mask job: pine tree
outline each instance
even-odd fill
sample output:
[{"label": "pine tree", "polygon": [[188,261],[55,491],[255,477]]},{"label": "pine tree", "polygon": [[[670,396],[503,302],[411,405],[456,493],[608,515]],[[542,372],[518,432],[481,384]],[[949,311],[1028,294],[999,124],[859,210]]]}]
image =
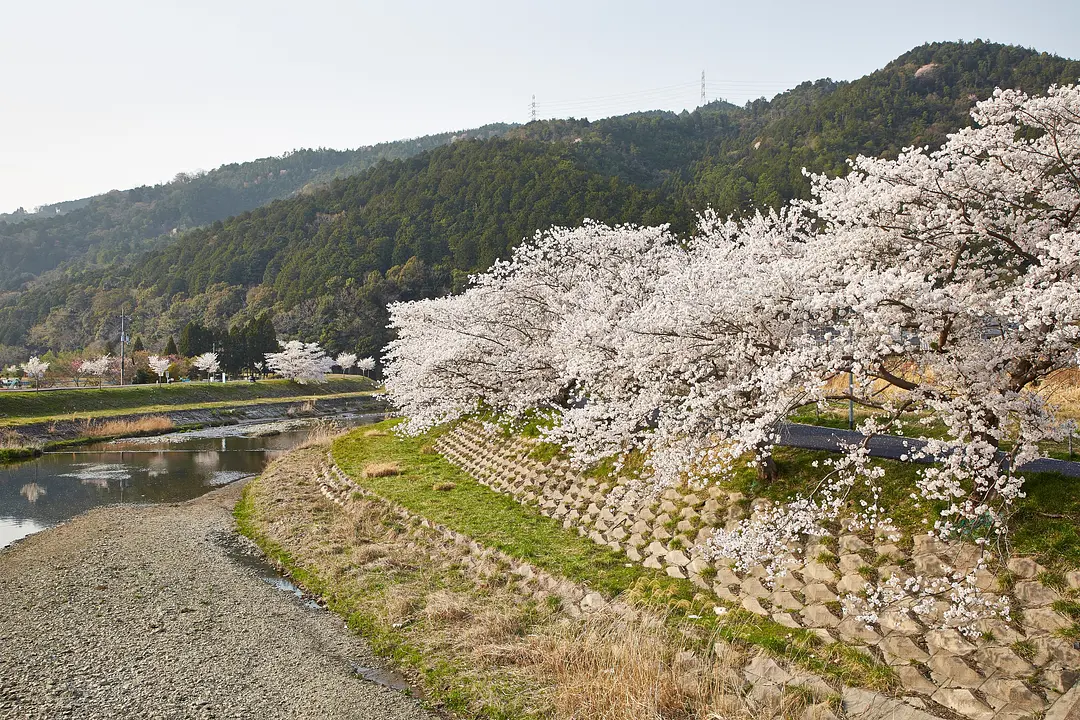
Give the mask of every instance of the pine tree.
[{"label": "pine tree", "polygon": [[173,336],[169,336],[164,352],[165,356],[175,356],[179,355],[177,345]]}]

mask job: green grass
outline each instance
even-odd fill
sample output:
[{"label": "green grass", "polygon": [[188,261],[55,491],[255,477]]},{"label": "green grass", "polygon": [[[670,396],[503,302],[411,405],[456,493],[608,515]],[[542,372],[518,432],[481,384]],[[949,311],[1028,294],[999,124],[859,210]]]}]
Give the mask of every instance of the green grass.
[{"label": "green grass", "polygon": [[[673,623],[694,625],[704,637],[717,636],[761,646],[778,655],[788,657],[815,672],[853,684],[885,690],[895,687],[896,677],[892,671],[842,643],[826,645],[808,631],[789,628],[739,609],[732,610],[720,621],[712,609],[720,603],[713,595],[699,591],[692,583],[628,562],[625,556],[566,529],[561,524],[505,495],[491,490],[438,455],[422,451],[436,438],[432,435],[405,439],[394,434],[370,435],[368,428],[337,439],[331,448],[336,463],[359,484],[375,494],[412,512],[466,535],[483,544],[556,575],[565,577],[610,597],[618,595],[661,612]],[[396,462],[403,471],[397,476],[368,478],[362,474],[366,464]],[[433,487],[451,481],[455,489],[441,492]],[[387,430],[397,421],[387,421],[372,427]]]},{"label": "green grass", "polygon": [[282,380],[265,380],[254,383],[241,382],[223,383],[192,382],[163,385],[150,384],[133,386],[47,391],[0,391],[0,427],[63,419],[91,417],[108,417],[133,413],[224,407],[238,403],[255,404],[292,399],[308,399],[337,395],[357,395],[374,389],[371,381],[361,377],[336,377],[323,384],[302,385]]},{"label": "green grass", "polygon": [[[1058,573],[1080,567],[1080,479],[1049,473],[1025,473],[1025,490],[1027,497],[1019,501],[1011,521],[1010,550],[1015,554],[1032,556],[1041,564]],[[780,447],[775,452],[779,477],[774,483],[763,484],[749,468],[737,468],[731,487],[750,497],[764,497],[776,501],[784,501],[814,486],[827,470],[823,462],[835,453]],[[912,534],[926,532],[942,508],[942,503],[918,502],[911,498],[921,465],[885,459],[874,459],[871,464],[887,470],[881,481],[883,506],[888,508],[889,515],[905,533]]]}]

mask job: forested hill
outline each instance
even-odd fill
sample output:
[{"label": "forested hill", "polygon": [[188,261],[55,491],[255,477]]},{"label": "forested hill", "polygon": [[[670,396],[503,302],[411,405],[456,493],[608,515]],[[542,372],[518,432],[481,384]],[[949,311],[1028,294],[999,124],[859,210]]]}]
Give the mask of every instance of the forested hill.
[{"label": "forested hill", "polygon": [[486,268],[524,238],[555,224],[575,224],[588,217],[609,222],[671,223],[678,231],[691,227],[694,208],[740,213],[806,195],[808,185],[801,168],[840,174],[853,154],[893,155],[906,145],[940,143],[946,134],[967,123],[970,107],[999,86],[1042,92],[1051,84],[1080,81],[1080,63],[1020,48],[977,42],[933,44],[914,49],[880,70],[852,82],[810,81],[769,101],[761,100],[741,108],[718,102],[687,113],[646,112],[591,122],[584,120],[541,121],[512,129],[501,138],[453,143],[403,160],[382,163],[357,175],[187,233],[131,263],[39,281],[23,292],[0,297],[0,343],[38,349],[76,347],[115,335],[111,320],[122,305],[135,308],[135,325],[152,348],[190,321],[221,329],[263,314],[271,314],[280,336],[322,341],[332,351],[376,352],[385,341],[385,302],[434,296],[460,288],[469,274]]},{"label": "forested hill", "polygon": [[0,291],[11,290],[45,272],[68,263],[102,266],[131,257],[133,253],[165,242],[172,235],[244,212],[296,193],[314,190],[317,185],[361,172],[383,160],[403,159],[464,138],[484,139],[500,135],[512,126],[494,124],[457,133],[449,132],[348,150],[306,149],[244,163],[224,165],[212,171],[196,174],[179,173],[172,182],[120,191],[116,190],[94,197],[48,205],[33,212],[20,211],[0,215]]}]

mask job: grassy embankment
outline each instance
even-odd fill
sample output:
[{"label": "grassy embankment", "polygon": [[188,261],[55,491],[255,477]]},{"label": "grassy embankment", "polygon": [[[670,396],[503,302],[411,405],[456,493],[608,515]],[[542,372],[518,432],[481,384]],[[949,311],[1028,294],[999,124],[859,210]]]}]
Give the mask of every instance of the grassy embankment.
[{"label": "grassy embankment", "polygon": [[[389,483],[407,483],[409,497],[443,519],[485,516],[471,528],[487,548],[500,543],[542,567],[574,574],[594,590],[602,588],[638,606],[646,605],[656,612],[627,617],[612,606],[581,615],[564,612],[559,592],[549,593],[515,575],[499,557],[476,557],[467,565],[440,532],[402,521],[394,502],[358,495],[344,509],[327,503],[310,477],[327,448],[306,448],[279,459],[247,487],[235,512],[240,528],[308,590],[320,596],[379,652],[412,677],[429,704],[462,717],[568,720],[585,717],[632,720],[644,717],[701,720],[719,713],[732,720],[752,720],[761,707],[747,701],[745,681],[736,672],[757,649],[738,638],[768,635],[756,619],[732,611],[722,630],[702,614],[715,604],[682,583],[644,569],[627,568],[626,559],[573,534],[455,472],[421,443],[410,441],[388,454],[399,441],[379,428],[356,431],[335,446]],[[833,678],[864,680],[883,688],[891,682],[887,674],[844,647],[828,648],[784,627],[771,639],[807,662],[834,662]],[[798,677],[771,700],[771,716],[796,717],[811,704],[835,708],[840,697],[831,689]],[[360,452],[383,458],[370,462],[355,455],[359,444],[373,445]],[[527,529],[518,537],[515,522]]]},{"label": "grassy embankment", "polygon": [[[374,545],[389,549],[393,544],[369,528],[361,532],[322,501],[326,516],[305,520],[289,519],[295,529],[291,541],[267,530],[266,515],[295,513],[295,503],[264,497],[259,511],[252,491],[237,510],[241,525],[305,585],[331,600],[330,605],[381,652],[420,675],[431,697],[451,708],[486,717],[534,717],[529,713],[501,704],[506,694],[533,697],[513,689],[523,674],[540,672],[548,689],[572,710],[554,717],[572,717],[581,712],[581,683],[601,683],[588,692],[601,697],[608,678],[590,676],[590,666],[615,675],[624,688],[632,673],[618,660],[604,660],[576,651],[561,655],[559,648],[587,645],[607,657],[619,643],[655,647],[662,667],[674,672],[677,647],[688,647],[714,667],[724,661],[708,650],[718,638],[742,653],[755,645],[833,680],[888,690],[893,684],[891,673],[841,644],[825,646],[815,637],[734,609],[720,619],[712,611],[717,599],[688,583],[627,562],[626,558],[562,528],[561,524],[485,487],[432,451],[433,436],[406,440],[382,431],[391,423],[355,432],[333,443],[334,459],[356,482],[387,501],[460,532],[509,555],[665,618],[664,628],[577,628],[568,637],[564,625],[552,637],[550,607],[527,607],[488,586],[477,595],[459,573],[448,576],[424,565],[410,540],[396,568],[363,564]],[[1013,552],[1032,555],[1050,569],[1043,581],[1053,585],[1065,570],[1080,567],[1080,500],[1060,477],[1033,474],[1028,481],[1028,495],[1014,517]],[[821,475],[825,453],[784,448],[777,452],[781,481],[762,487],[750,471],[738,473],[731,486],[749,497],[787,498]],[[916,469],[909,464],[880,460],[887,470],[884,502],[908,532],[919,532],[935,509],[917,505],[908,496]],[[492,676],[492,659],[470,644],[474,633],[490,631],[492,604],[503,607],[509,635],[498,637],[495,666],[511,665],[512,673]],[[542,656],[558,656],[573,679],[552,679],[554,670],[534,667],[537,643],[546,644]],[[502,568],[494,568],[491,582],[517,580]],[[399,520],[383,516],[379,532],[401,525]],[[719,692],[702,703],[730,701],[730,692]],[[651,676],[645,684],[658,698],[654,685],[662,680]],[[475,712],[477,707],[502,708],[499,712]],[[346,522],[336,535],[331,535],[334,522]],[[487,631],[469,625],[482,619]],[[447,592],[458,598],[447,607]],[[1080,610],[1070,599],[1068,609]]]},{"label": "grassy embankment", "polygon": [[[625,556],[584,538],[508,496],[492,491],[430,450],[434,434],[418,438],[401,438],[394,434],[357,431],[333,443],[333,455],[339,466],[363,487],[413,513],[456,530],[487,546],[561,577],[583,584],[609,598],[617,597],[664,614],[673,624],[693,626],[704,637],[716,637],[762,647],[777,655],[787,657],[814,672],[850,683],[885,689],[893,682],[892,672],[841,643],[825,645],[814,634],[780,625],[735,608],[721,621],[714,612],[717,598],[696,588],[689,581],[673,579],[660,572],[627,562]],[[365,467],[384,463],[396,465],[400,473],[378,477],[364,473]],[[375,428],[387,428],[395,421],[388,421]]]}]

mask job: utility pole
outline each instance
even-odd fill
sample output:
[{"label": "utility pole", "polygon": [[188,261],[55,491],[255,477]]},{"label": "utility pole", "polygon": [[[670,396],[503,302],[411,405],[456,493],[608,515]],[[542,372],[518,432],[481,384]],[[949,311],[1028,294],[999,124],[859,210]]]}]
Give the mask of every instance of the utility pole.
[{"label": "utility pole", "polygon": [[530,122],[535,122],[537,119],[537,109],[536,105],[535,94],[532,95],[532,100],[530,104]]},{"label": "utility pole", "polygon": [[127,339],[125,322],[127,317],[124,313],[124,307],[122,306],[120,315],[121,325],[120,339],[121,349],[121,356],[119,380],[120,387],[124,385],[125,353],[125,346]]},{"label": "utility pole", "polygon": [[706,80],[705,71],[703,70],[701,74],[700,102],[703,107],[707,103],[706,96]]}]

